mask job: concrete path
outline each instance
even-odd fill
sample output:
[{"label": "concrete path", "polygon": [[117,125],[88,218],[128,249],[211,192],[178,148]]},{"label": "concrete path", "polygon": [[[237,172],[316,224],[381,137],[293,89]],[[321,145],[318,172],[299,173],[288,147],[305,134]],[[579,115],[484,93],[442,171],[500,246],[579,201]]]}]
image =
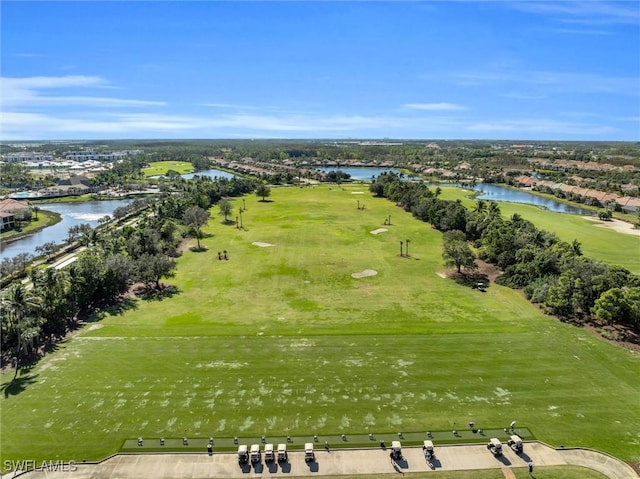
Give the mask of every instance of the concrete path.
[{"label": "concrete path", "polygon": [[[427,462],[420,447],[403,448],[403,460],[391,462],[388,451],[379,449],[333,450],[328,452],[323,449],[316,451],[316,461],[310,464],[305,463],[303,452],[290,452],[288,464],[266,464],[262,462],[253,466],[239,467],[235,454],[222,453],[211,456],[205,454],[123,454],[114,456],[98,464],[80,464],[70,467],[65,471],[51,470],[33,471],[18,475],[24,479],[113,479],[197,479],[263,477],[288,477],[354,474],[395,474],[413,472],[488,469],[509,469],[513,467],[526,467],[530,460],[536,466],[571,465],[582,466],[600,471],[612,479],[638,479],[638,475],[626,464],[612,457],[593,451],[578,449],[557,450],[537,442],[527,442],[523,453],[518,455],[507,447],[503,456],[496,458],[482,445],[436,446],[431,466]],[[15,476],[9,473],[5,478]]]}]

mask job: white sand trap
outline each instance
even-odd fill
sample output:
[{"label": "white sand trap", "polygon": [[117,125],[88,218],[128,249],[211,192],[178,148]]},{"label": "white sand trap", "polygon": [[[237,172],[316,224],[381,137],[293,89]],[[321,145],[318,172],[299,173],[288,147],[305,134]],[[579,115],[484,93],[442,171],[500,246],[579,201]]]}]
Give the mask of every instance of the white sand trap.
[{"label": "white sand trap", "polygon": [[252,244],[259,247],[269,247],[273,246],[273,244],[262,242],[253,242]]},{"label": "white sand trap", "polygon": [[376,235],[381,233],[386,232],[389,230],[385,228],[379,228],[370,232],[371,234]]},{"label": "white sand trap", "polygon": [[359,195],[364,194],[364,192],[362,191],[355,191],[350,194]]},{"label": "white sand trap", "polygon": [[441,272],[437,272],[436,274],[440,277],[444,279],[448,279],[447,278],[446,274]]},{"label": "white sand trap", "polygon": [[364,271],[354,273],[353,272],[351,276],[354,278],[362,278],[377,275],[377,271],[369,269],[362,270]]},{"label": "white sand trap", "polygon": [[630,223],[615,219],[607,221],[602,221],[597,218],[593,217],[585,217],[585,219],[598,223],[596,226],[616,231],[617,232],[639,236],[640,236],[640,229],[637,229]]}]

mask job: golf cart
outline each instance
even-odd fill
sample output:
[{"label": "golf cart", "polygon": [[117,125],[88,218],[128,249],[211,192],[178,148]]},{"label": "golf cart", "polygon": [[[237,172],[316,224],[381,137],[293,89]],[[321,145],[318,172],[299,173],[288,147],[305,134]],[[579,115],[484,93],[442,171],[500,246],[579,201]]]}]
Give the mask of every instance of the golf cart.
[{"label": "golf cart", "polygon": [[270,463],[268,462],[273,462],[275,459],[274,447],[273,444],[266,444],[264,448],[264,454],[265,462]]},{"label": "golf cart", "polygon": [[286,444],[282,443],[278,445],[277,454],[277,458],[278,462],[286,462],[288,461],[288,457],[287,453]]},{"label": "golf cart", "polygon": [[502,444],[499,439],[495,438],[491,438],[489,443],[487,444],[487,448],[491,451],[494,456],[500,456],[502,453]]},{"label": "golf cart", "polygon": [[402,459],[402,456],[401,445],[400,441],[392,441],[392,444],[391,451],[390,455],[393,460],[398,460]]},{"label": "golf cart", "polygon": [[316,459],[315,458],[313,447],[313,443],[305,443],[305,462],[312,462]]},{"label": "golf cart", "polygon": [[248,457],[247,446],[245,445],[240,445],[238,448],[238,463],[241,465],[246,464],[248,461],[249,455]]},{"label": "golf cart", "polygon": [[516,453],[520,453],[523,452],[523,443],[521,438],[517,435],[511,435],[509,440],[507,443]]},{"label": "golf cart", "polygon": [[250,453],[250,457],[251,463],[255,463],[260,462],[261,458],[261,454],[259,445],[257,444],[252,444],[251,446]]},{"label": "golf cart", "polygon": [[424,440],[423,443],[423,450],[426,460],[429,461],[435,456],[433,442],[430,440]]}]

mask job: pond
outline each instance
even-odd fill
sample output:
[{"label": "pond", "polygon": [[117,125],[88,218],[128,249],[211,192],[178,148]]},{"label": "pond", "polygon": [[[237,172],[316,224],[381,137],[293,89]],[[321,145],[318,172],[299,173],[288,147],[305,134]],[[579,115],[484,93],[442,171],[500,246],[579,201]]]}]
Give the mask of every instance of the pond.
[{"label": "pond", "polygon": [[525,204],[529,204],[541,207],[550,211],[562,213],[581,215],[594,215],[592,211],[566,204],[561,202],[520,190],[516,190],[493,184],[478,184],[472,189],[483,193],[476,198],[491,201],[500,201]]},{"label": "pond", "polygon": [[37,205],[40,210],[55,212],[61,215],[61,221],[56,224],[22,239],[11,242],[0,244],[0,251],[3,258],[11,258],[22,253],[37,254],[35,248],[49,242],[53,241],[61,245],[67,238],[69,229],[74,226],[82,224],[88,224],[92,227],[98,226],[98,220],[107,215],[111,215],[115,209],[129,204],[133,200],[93,201],[70,203],[45,203]]},{"label": "pond", "polygon": [[[312,169],[323,172],[340,171],[349,174],[352,180],[365,181],[370,181],[374,175],[376,177],[385,172],[392,172],[398,174],[402,173],[399,169],[389,168],[367,167],[340,167],[336,166],[334,167],[312,167]],[[418,179],[422,179],[418,177],[405,176],[406,179],[420,180]]]},{"label": "pond", "polygon": [[212,178],[226,178],[230,179],[238,175],[224,171],[215,169],[206,170],[200,171],[193,173],[185,174],[181,175],[182,178],[187,179],[191,179],[195,176],[207,177]]},{"label": "pond", "polygon": [[[214,179],[215,178],[225,178],[230,179],[237,176],[235,174],[220,170],[214,169],[210,169],[191,173],[188,173],[180,175],[181,178],[189,180],[196,176],[207,177]],[[164,177],[160,175],[149,176],[150,179],[159,179]]]}]

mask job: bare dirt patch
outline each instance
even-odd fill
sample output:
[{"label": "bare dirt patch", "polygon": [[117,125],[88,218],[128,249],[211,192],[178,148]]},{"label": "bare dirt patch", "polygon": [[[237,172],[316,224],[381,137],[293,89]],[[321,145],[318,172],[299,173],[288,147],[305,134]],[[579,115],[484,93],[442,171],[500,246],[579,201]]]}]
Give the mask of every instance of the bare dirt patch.
[{"label": "bare dirt patch", "polygon": [[269,247],[274,246],[273,244],[262,242],[253,242],[252,244],[259,247]]},{"label": "bare dirt patch", "polygon": [[487,277],[490,282],[495,282],[496,278],[502,274],[502,271],[496,266],[492,264],[487,263],[482,260],[477,259],[476,262],[478,268],[476,272]]},{"label": "bare dirt patch", "polygon": [[620,220],[614,219],[607,221],[603,221],[593,217],[585,217],[585,219],[589,220],[597,223],[596,226],[622,233],[627,234],[633,235],[640,236],[640,229],[636,229],[632,224]]},{"label": "bare dirt patch", "polygon": [[632,351],[639,352],[640,354],[640,334],[632,329],[623,325],[598,325],[594,323],[587,323],[583,327],[596,336],[605,341]]},{"label": "bare dirt patch", "polygon": [[191,244],[191,239],[183,239],[178,245],[176,249],[178,255],[182,255],[190,246]]},{"label": "bare dirt patch", "polygon": [[381,233],[386,232],[389,230],[385,228],[379,228],[370,232],[371,234],[376,235]]},{"label": "bare dirt patch", "polygon": [[377,275],[377,271],[369,269],[366,269],[360,272],[352,273],[352,277],[357,279]]},{"label": "bare dirt patch", "polygon": [[497,266],[487,263],[482,260],[476,259],[477,270],[471,271],[462,270],[460,274],[454,269],[435,273],[442,278],[449,278],[457,280],[464,280],[469,281],[471,285],[476,282],[495,282],[496,278],[502,274],[502,272]]}]

